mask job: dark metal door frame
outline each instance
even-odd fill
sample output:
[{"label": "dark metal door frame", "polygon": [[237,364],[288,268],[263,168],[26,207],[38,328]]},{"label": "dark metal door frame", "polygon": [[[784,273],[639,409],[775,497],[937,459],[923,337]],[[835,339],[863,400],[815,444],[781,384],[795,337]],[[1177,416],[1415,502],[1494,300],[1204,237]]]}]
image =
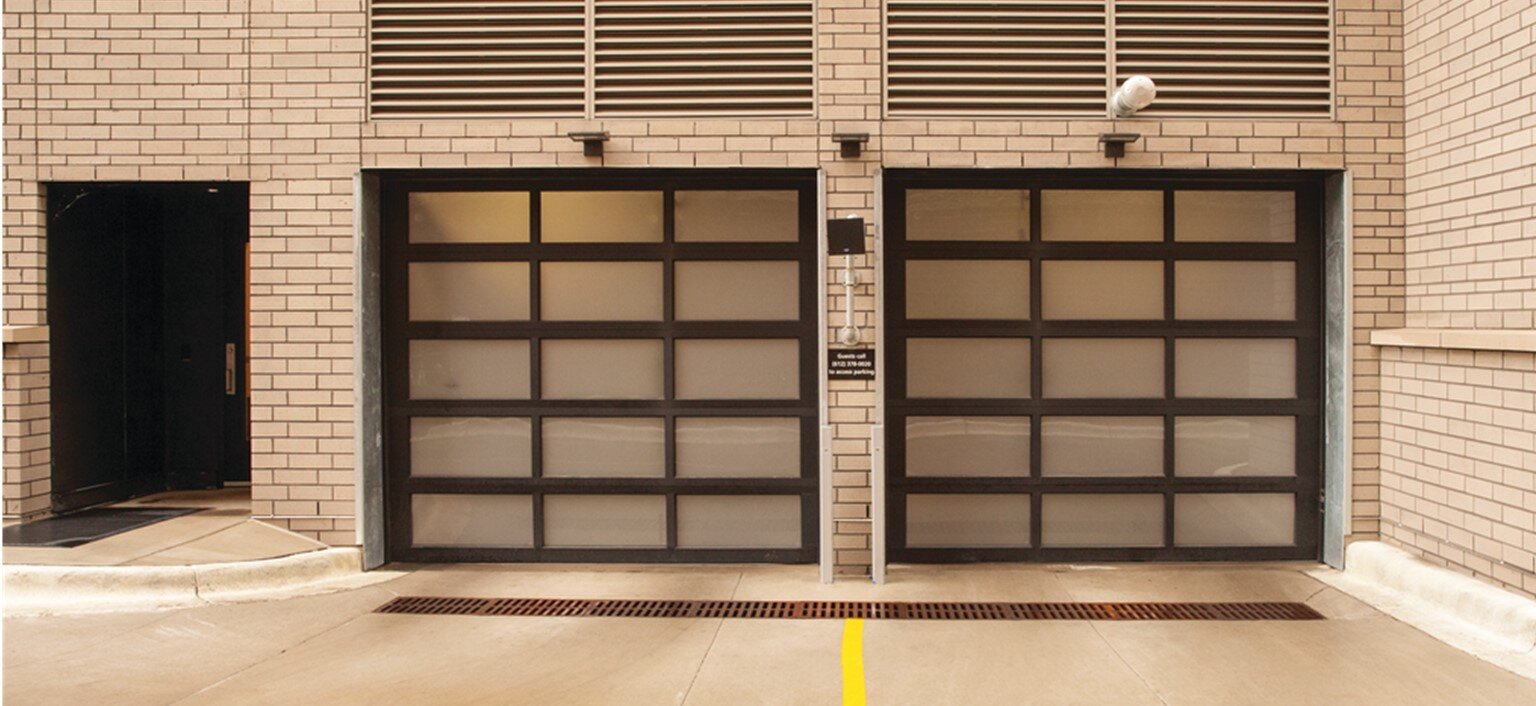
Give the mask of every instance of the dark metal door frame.
[{"label": "dark metal door frame", "polygon": [[[1318,558],[1321,532],[1322,327],[1321,306],[1322,176],[1295,172],[1162,170],[1139,173],[1104,170],[988,170],[896,169],[883,172],[885,328],[881,335],[886,357],[886,541],[891,562],[1281,560]],[[1031,425],[1030,472],[1026,477],[910,478],[905,475],[906,417],[933,414],[1028,416]],[[907,337],[959,336],[1027,338],[1031,341],[1031,397],[1027,399],[906,399],[906,342]],[[1297,417],[1295,477],[1206,478],[1174,476],[1173,426],[1176,415],[1269,414]],[[1031,316],[1028,321],[905,319],[905,263],[911,259],[1020,259],[1030,261]],[[1142,478],[1042,477],[1041,417],[1095,414],[1161,416],[1164,420],[1164,476]],[[1125,400],[1049,399],[1042,394],[1042,342],[1045,337],[1163,338],[1165,397],[1157,399]],[[1182,399],[1174,397],[1174,338],[1284,337],[1297,340],[1296,399]],[[1175,320],[1172,267],[1174,260],[1283,260],[1296,262],[1297,309],[1294,322]],[[1153,321],[1045,321],[1042,316],[1042,259],[1164,261],[1164,319]],[[1030,494],[1031,545],[1019,548],[906,548],[906,503],[907,493],[1002,493]],[[1295,547],[1176,547],[1174,543],[1174,492],[1283,492],[1296,494]],[[1075,493],[1161,493],[1164,497],[1163,546],[1138,548],[1042,547],[1042,493],[1053,490]],[[1002,188],[1030,190],[1030,239],[1026,242],[906,242],[905,190]],[[1163,191],[1164,238],[1161,243],[1044,242],[1041,238],[1041,189],[1150,189]],[[1174,191],[1259,189],[1295,191],[1298,235],[1294,244],[1194,243],[1174,241]]]},{"label": "dark metal door frame", "polygon": [[[816,178],[814,170],[770,169],[555,169],[520,171],[381,172],[384,419],[384,458],[387,561],[552,562],[815,562],[818,555],[818,336]],[[689,338],[794,338],[800,340],[798,398],[793,400],[676,400],[673,394],[674,340]],[[677,417],[792,416],[800,420],[799,478],[738,479],[679,478],[676,474],[675,430]],[[664,340],[664,400],[540,400],[539,357],[541,339],[647,338]],[[673,321],[674,262],[686,260],[796,260],[799,264],[799,321]],[[543,416],[664,417],[666,474],[661,478],[540,478],[542,454],[539,427]],[[539,322],[539,263],[552,261],[663,261],[663,322]],[[532,420],[532,474],[528,477],[488,478],[411,478],[409,426],[412,416],[522,416]],[[530,320],[507,322],[409,322],[406,268],[411,261],[514,261],[530,263]],[[409,340],[477,338],[530,340],[530,398],[526,400],[413,400],[409,398]],[[542,500],[546,495],[565,494],[664,494],[667,506],[667,547],[652,549],[552,548],[544,547]],[[802,545],[796,549],[686,549],[677,547],[676,500],[678,495],[799,495]],[[677,243],[674,238],[673,197],[678,190],[793,190],[799,193],[799,241],[792,243]],[[414,493],[516,494],[533,496],[533,548],[412,547],[410,495]],[[530,242],[511,244],[409,244],[407,195],[413,191],[526,191],[530,193]],[[663,243],[540,243],[540,194],[547,191],[595,191],[662,191],[664,200]]]},{"label": "dark metal door frame", "polygon": [[[246,311],[244,247],[249,231],[249,186],[241,182],[59,182],[44,184],[47,202],[47,289],[49,297],[52,476],[52,511],[60,513],[166,489],[219,487],[226,480],[249,479],[248,399],[244,389]],[[225,343],[234,344],[236,395],[224,394]]]}]

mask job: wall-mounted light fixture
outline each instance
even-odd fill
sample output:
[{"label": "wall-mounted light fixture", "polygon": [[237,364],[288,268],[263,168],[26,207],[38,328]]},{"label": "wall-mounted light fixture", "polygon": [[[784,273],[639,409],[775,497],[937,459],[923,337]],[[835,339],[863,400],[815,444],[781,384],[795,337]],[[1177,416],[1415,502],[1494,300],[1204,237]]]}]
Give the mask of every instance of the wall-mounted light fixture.
[{"label": "wall-mounted light fixture", "polygon": [[1136,141],[1141,137],[1140,133],[1127,133],[1100,133],[1098,142],[1103,145],[1105,157],[1117,158],[1124,157],[1126,152],[1126,145]]},{"label": "wall-mounted light fixture", "polygon": [[845,259],[841,280],[845,293],[846,315],[845,325],[838,330],[838,341],[847,346],[854,346],[860,342],[860,330],[856,324],[854,299],[855,289],[861,281],[853,264],[854,256],[866,253],[864,220],[856,215],[845,218],[827,220],[827,238],[829,255],[843,255]]},{"label": "wall-mounted light fixture", "polygon": [[870,138],[869,133],[853,133],[833,133],[832,138],[833,142],[838,144],[840,148],[840,156],[844,158],[855,158],[860,156],[862,145],[868,142]]},{"label": "wall-mounted light fixture", "polygon": [[610,140],[609,132],[603,131],[574,131],[566,134],[573,141],[581,142],[583,146],[583,154],[587,157],[602,157],[604,153],[604,143]]},{"label": "wall-mounted light fixture", "polygon": [[1113,115],[1118,118],[1128,117],[1149,106],[1156,97],[1156,86],[1152,79],[1144,75],[1134,75],[1126,80],[1110,98],[1110,108]]}]

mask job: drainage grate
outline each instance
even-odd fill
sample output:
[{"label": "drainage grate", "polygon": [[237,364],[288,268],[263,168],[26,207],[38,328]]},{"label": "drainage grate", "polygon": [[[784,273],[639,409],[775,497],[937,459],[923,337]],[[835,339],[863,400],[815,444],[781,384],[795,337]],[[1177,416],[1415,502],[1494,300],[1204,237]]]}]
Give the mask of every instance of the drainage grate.
[{"label": "drainage grate", "polygon": [[965,602],[699,601],[677,600],[498,598],[399,597],[375,610],[379,613],[423,615],[492,615],[496,616],[787,619],[999,620],[1186,621],[1279,621],[1320,620],[1324,617],[1305,604],[1270,602],[1184,603],[993,603]]}]

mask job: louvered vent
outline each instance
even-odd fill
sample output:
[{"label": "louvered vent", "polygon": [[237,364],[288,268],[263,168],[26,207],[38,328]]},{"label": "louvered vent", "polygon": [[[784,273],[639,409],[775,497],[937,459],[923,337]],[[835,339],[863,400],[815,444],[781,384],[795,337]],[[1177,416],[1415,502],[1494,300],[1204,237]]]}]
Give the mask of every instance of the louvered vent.
[{"label": "louvered vent", "polygon": [[811,115],[814,77],[813,3],[809,0],[595,0],[595,110],[598,117],[628,115],[689,116],[726,115]]},{"label": "louvered vent", "polygon": [[1147,74],[1157,82],[1158,98],[1143,116],[1253,117],[1326,117],[1330,115],[1330,13],[1328,0],[1213,1],[1117,0],[1115,6],[1115,45],[1117,82],[1136,74]]},{"label": "louvered vent", "polygon": [[1106,3],[1102,0],[993,0],[989,2],[955,2],[944,0],[888,0],[887,5],[887,72],[888,113],[893,116],[998,115],[1104,115],[1107,96]]},{"label": "louvered vent", "polygon": [[585,115],[586,3],[582,0],[372,0],[371,104],[373,116],[398,118],[580,116]]}]

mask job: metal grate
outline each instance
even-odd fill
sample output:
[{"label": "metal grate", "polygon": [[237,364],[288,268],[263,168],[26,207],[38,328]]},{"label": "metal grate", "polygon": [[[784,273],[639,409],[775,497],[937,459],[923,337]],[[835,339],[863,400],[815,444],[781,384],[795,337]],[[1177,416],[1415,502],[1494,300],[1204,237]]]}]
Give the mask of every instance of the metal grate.
[{"label": "metal grate", "polygon": [[1281,621],[1322,620],[1323,616],[1304,604],[1275,602],[1176,603],[1056,603],[816,601],[701,601],[673,600],[503,598],[399,597],[376,609],[376,613],[422,615],[474,615],[548,617],[711,618],[768,619],[1015,620],[1176,621]]}]

